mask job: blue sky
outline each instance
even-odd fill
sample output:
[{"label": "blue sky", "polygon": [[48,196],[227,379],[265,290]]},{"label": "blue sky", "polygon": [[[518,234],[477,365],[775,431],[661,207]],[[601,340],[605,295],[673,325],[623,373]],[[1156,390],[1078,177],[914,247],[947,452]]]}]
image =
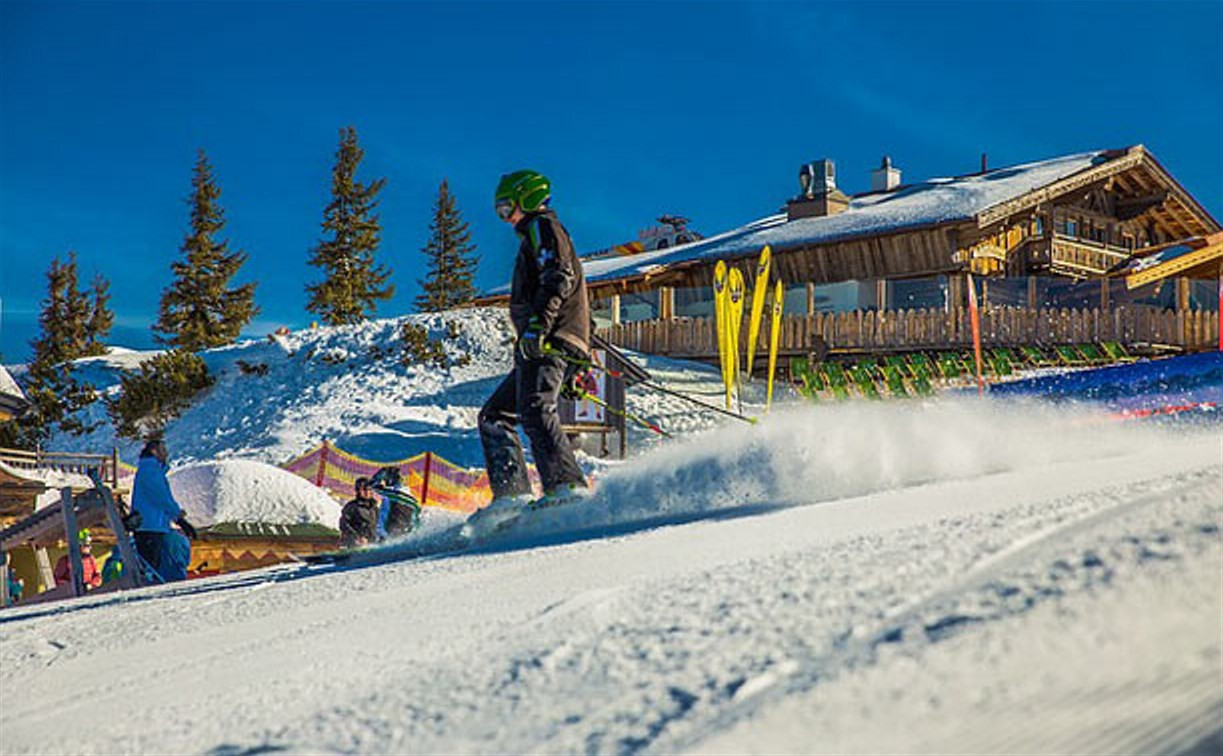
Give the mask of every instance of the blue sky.
[{"label": "blue sky", "polygon": [[221,189],[230,245],[251,255],[237,282],[255,280],[262,313],[248,334],[310,323],[303,286],[319,277],[306,261],[318,241],[340,127],[355,125],[366,153],[359,178],[387,177],[380,208],[384,232],[379,258],[394,270],[398,293],[378,314],[411,312],[437,186],[447,177],[481,254],[478,285],[491,287],[507,280],[517,243],[491,212],[491,194],[501,172],[533,166],[553,178],[555,206],[582,251],[625,241],[663,212],[684,214],[707,235],[771,213],[796,192],[798,164],[821,156],[836,159],[843,190],[863,191],[882,154],[890,154],[909,180],[971,172],[985,151],[994,167],[1091,149],[1143,143],[1218,219],[1223,211],[1223,3],[672,3],[126,2],[0,2],[0,355],[7,363],[27,358],[50,259],[75,249],[85,282],[97,271],[111,279],[118,322],[111,342],[143,348],[187,226],[191,170],[197,149],[206,149]]}]

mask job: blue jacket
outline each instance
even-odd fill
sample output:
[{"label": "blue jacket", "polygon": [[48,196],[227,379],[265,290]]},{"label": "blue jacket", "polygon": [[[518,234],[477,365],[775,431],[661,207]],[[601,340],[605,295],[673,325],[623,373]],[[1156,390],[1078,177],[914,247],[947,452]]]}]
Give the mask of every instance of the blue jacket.
[{"label": "blue jacket", "polygon": [[164,533],[170,531],[170,524],[181,515],[181,508],[174,498],[166,477],[167,466],[154,456],[144,456],[139,460],[132,493],[132,510],[140,515],[139,531]]}]

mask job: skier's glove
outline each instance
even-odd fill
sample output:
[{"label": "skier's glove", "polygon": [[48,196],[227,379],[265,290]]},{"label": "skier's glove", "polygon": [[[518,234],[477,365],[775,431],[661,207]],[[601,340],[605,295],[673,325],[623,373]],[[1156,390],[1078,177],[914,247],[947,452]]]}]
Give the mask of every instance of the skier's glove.
[{"label": "skier's glove", "polygon": [[180,515],[175,522],[186,536],[191,540],[197,540],[198,534],[194,526],[186,519],[185,515]]},{"label": "skier's glove", "polygon": [[546,352],[546,343],[544,339],[544,327],[542,321],[536,317],[532,317],[523,333],[520,337],[517,344],[517,351],[522,360],[537,360],[543,358]]},{"label": "skier's glove", "polygon": [[570,378],[563,383],[561,390],[561,396],[567,399],[574,400],[579,400],[585,397],[589,391],[588,387],[592,385],[590,371],[584,369],[574,372]]}]

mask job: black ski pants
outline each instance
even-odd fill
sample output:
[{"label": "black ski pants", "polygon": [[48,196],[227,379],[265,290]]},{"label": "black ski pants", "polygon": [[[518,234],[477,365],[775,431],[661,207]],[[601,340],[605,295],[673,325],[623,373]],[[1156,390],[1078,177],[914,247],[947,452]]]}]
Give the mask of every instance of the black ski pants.
[{"label": "black ski pants", "polygon": [[494,498],[532,493],[522,447],[515,427],[519,422],[528,438],[545,492],[551,492],[563,483],[585,488],[586,482],[569,442],[562,429],[557,410],[558,395],[569,371],[567,363],[560,356],[548,355],[538,360],[525,360],[516,355],[515,366],[489,398],[479,413],[478,425],[491,487]]}]

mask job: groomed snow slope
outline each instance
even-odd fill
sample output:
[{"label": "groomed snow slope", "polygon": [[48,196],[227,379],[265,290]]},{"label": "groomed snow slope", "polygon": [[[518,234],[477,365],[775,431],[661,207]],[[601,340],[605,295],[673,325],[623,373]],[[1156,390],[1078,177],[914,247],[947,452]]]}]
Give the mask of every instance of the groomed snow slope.
[{"label": "groomed snow slope", "polygon": [[[776,414],[759,427],[697,436],[607,472],[589,508],[552,512],[481,551],[351,570],[278,569],[0,613],[0,749],[6,753],[181,752],[700,752],[1183,753],[1216,751],[1223,725],[1223,439],[1217,427],[1159,427],[1111,422],[1085,412],[947,401],[806,408]],[[131,695],[140,706],[106,705]]]}]

